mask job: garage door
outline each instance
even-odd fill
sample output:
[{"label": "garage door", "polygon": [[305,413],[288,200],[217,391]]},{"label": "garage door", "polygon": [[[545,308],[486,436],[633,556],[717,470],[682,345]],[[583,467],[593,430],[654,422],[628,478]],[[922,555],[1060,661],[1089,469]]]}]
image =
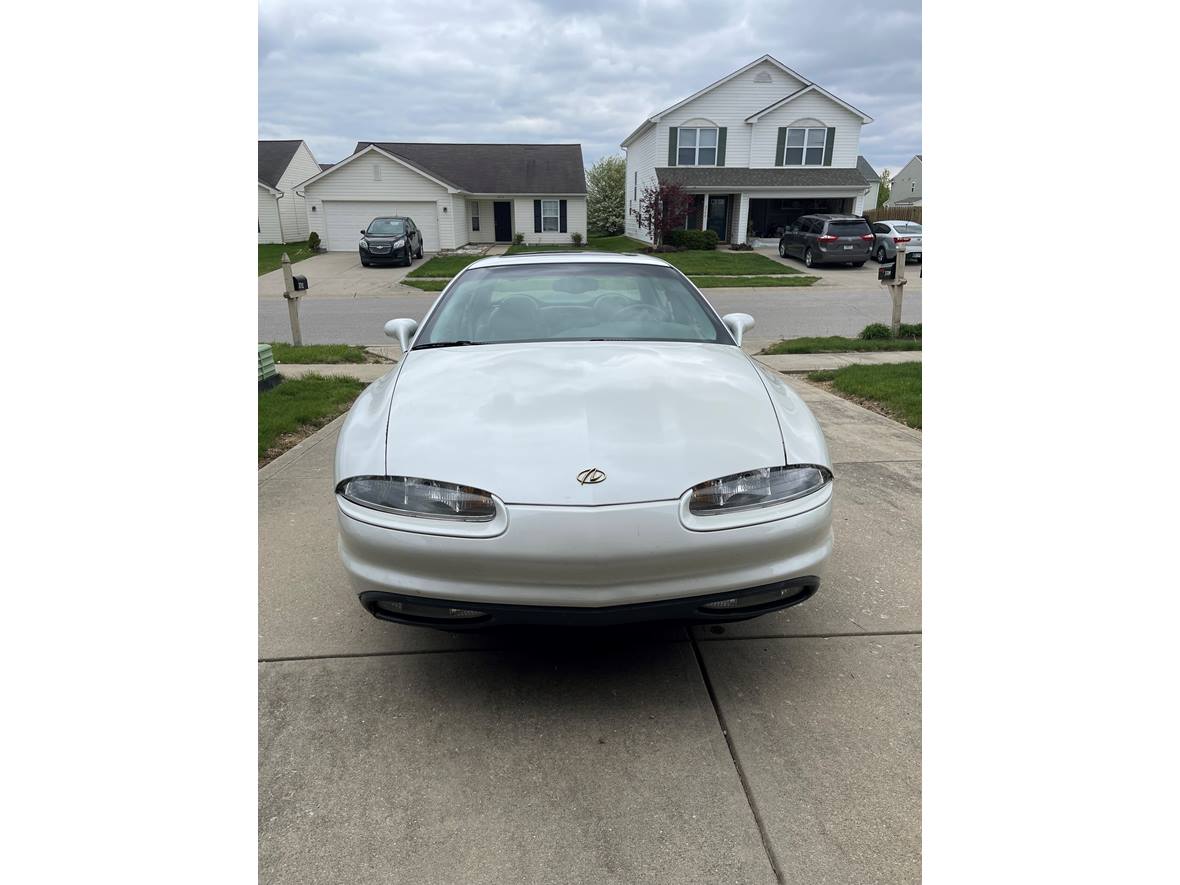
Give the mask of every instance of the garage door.
[{"label": "garage door", "polygon": [[380,216],[409,216],[421,230],[425,251],[436,251],[440,248],[435,202],[328,201],[324,201],[322,208],[326,233],[326,248],[331,251],[354,251],[360,238],[359,232],[366,227],[373,218]]}]

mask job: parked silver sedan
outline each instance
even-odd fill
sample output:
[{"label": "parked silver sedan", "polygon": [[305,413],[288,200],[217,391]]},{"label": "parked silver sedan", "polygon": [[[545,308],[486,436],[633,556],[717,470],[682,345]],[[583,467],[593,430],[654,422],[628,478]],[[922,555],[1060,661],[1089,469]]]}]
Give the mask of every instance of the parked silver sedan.
[{"label": "parked silver sedan", "polygon": [[379,619],[451,629],[511,623],[605,623],[647,620],[727,621],[749,618],[801,602],[816,592],[832,548],[833,468],[822,432],[807,406],[781,377],[745,355],[739,344],[754,320],[747,314],[719,315],[684,275],[658,258],[642,256],[554,252],[481,259],[450,282],[424,320],[394,319],[385,326],[405,351],[397,367],[359,396],[340,432],[334,463],[341,557],[364,607]]},{"label": "parked silver sedan", "polygon": [[916,222],[899,220],[886,220],[873,223],[871,227],[874,235],[873,255],[880,264],[895,260],[899,243],[905,245],[907,260],[922,261],[922,225]]}]

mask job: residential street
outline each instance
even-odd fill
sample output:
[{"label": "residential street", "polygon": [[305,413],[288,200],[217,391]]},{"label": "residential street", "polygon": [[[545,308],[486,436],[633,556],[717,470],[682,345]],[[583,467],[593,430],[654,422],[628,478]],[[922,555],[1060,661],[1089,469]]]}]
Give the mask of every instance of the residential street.
[{"label": "residential street", "polygon": [[671,625],[594,631],[518,630],[488,634],[452,634],[376,621],[358,606],[337,555],[331,462],[340,419],[259,471],[260,639],[259,688],[260,876],[265,883],[519,883],[916,882],[920,879],[921,433],[791,378],[824,427],[836,471],[835,552],[821,591],[801,606],[756,620],[689,630]]}]

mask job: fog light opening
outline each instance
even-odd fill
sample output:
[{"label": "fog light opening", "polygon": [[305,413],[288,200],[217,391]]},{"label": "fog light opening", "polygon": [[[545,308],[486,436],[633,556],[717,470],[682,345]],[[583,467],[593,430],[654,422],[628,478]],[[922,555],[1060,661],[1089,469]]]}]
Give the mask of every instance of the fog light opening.
[{"label": "fog light opening", "polygon": [[382,599],[374,602],[376,608],[390,614],[406,617],[411,617],[435,620],[470,620],[486,617],[484,612],[467,609],[441,606],[423,605],[398,600]]},{"label": "fog light opening", "polygon": [[706,612],[744,611],[768,607],[799,597],[803,599],[810,595],[811,587],[795,585],[773,588],[757,592],[726,598],[703,604],[699,610]]}]

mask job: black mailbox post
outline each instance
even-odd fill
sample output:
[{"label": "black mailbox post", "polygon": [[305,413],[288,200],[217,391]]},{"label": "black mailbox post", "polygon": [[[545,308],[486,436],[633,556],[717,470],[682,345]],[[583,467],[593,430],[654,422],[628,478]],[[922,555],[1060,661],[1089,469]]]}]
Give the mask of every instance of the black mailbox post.
[{"label": "black mailbox post", "polygon": [[885,265],[881,265],[878,270],[878,278],[879,282],[882,282],[896,279],[896,263],[892,263]]}]

